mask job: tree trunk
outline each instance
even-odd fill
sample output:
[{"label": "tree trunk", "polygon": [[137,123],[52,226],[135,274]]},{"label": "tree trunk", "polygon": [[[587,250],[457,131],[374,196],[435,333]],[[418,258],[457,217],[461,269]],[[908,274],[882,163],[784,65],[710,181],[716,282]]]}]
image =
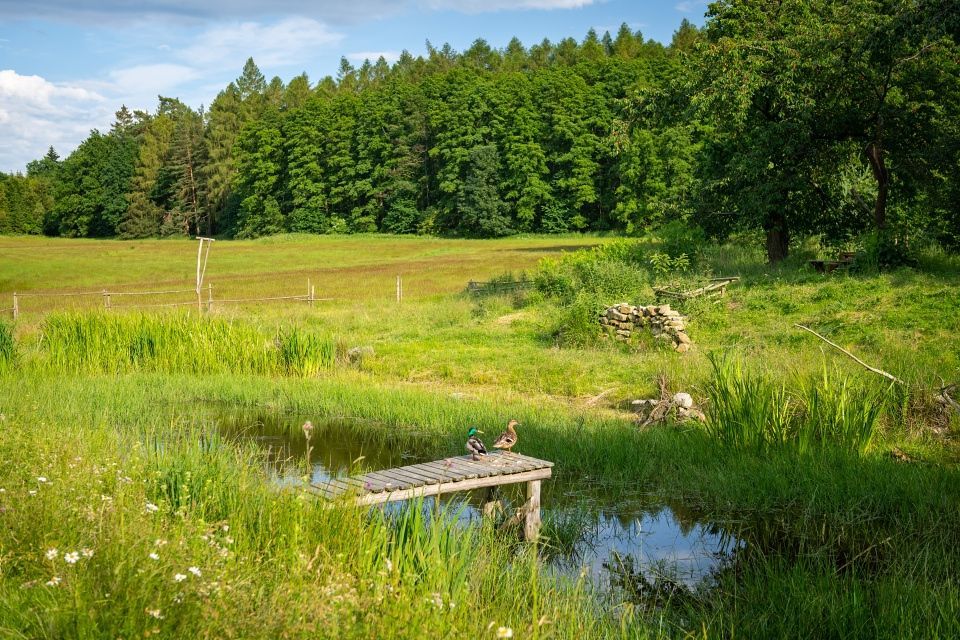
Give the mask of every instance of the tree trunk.
[{"label": "tree trunk", "polygon": [[781,209],[767,214],[764,226],[766,233],[766,247],[768,260],[771,264],[779,262],[788,257],[790,234],[786,218]]},{"label": "tree trunk", "polygon": [[883,149],[880,142],[876,141],[868,144],[864,152],[868,159],[875,179],[877,183],[877,194],[874,206],[874,218],[876,230],[880,231],[886,228],[886,208],[889,186],[889,173],[885,165]]}]

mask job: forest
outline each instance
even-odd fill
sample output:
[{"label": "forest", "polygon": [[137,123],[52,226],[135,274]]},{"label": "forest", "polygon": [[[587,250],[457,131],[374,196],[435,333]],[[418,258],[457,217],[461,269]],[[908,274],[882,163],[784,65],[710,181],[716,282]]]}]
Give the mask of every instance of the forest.
[{"label": "forest", "polygon": [[623,25],[615,35],[590,30],[581,42],[573,38],[526,46],[515,38],[501,50],[478,38],[465,52],[428,44],[425,57],[404,52],[393,65],[382,58],[355,68],[343,57],[336,77],[267,80],[252,58],[209,105],[194,109],[175,98],[160,96],[154,113],[120,107],[110,131],[95,131],[64,159],[53,149],[27,166],[25,174],[0,175],[0,233],[133,238],[193,235],[246,238],[285,232],[321,234],[375,232],[480,237],[589,231],[636,235],[675,221],[721,238],[733,232],[754,231],[772,263],[786,257],[795,239],[817,235],[827,247],[872,241],[892,263],[920,243],[960,247],[960,26],[960,13],[954,0],[752,1],[712,3],[702,29],[684,20],[667,46]]}]

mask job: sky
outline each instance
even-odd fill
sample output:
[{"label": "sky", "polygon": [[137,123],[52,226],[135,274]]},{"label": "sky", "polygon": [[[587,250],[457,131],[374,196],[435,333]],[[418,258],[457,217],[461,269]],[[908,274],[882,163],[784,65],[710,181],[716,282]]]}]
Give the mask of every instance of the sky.
[{"label": "sky", "polygon": [[278,76],[286,82],[305,71],[313,83],[336,72],[342,55],[356,65],[382,55],[392,63],[404,49],[415,55],[425,54],[427,41],[438,47],[446,43],[461,52],[479,37],[500,49],[515,35],[527,46],[548,38],[554,42],[569,36],[581,41],[590,28],[615,34],[622,22],[647,37],[667,43],[683,18],[702,26],[706,1],[687,0],[312,0],[0,0],[0,172],[24,171],[27,162],[42,156],[51,144],[63,158],[95,129],[108,130],[120,105],[154,112],[158,95],[177,97],[194,108],[207,104],[241,72],[245,60],[252,56],[266,77]]}]

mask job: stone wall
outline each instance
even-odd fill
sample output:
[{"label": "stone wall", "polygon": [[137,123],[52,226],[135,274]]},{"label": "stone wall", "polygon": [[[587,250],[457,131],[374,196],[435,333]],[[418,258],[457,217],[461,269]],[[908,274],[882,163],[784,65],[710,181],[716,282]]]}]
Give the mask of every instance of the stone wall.
[{"label": "stone wall", "polygon": [[617,340],[628,341],[636,330],[647,329],[658,339],[669,340],[677,351],[683,353],[690,349],[691,341],[685,332],[686,320],[678,311],[671,309],[670,305],[648,306],[634,306],[627,303],[619,303],[606,309],[600,316],[599,321],[605,336],[609,336]]}]

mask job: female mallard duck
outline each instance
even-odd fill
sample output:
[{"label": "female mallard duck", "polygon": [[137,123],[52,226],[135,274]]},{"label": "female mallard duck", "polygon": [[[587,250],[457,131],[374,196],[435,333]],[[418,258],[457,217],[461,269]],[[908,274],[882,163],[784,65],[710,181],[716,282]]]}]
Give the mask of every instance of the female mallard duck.
[{"label": "female mallard duck", "polygon": [[481,456],[488,454],[486,448],[482,442],[477,436],[477,434],[483,434],[475,427],[471,427],[468,432],[468,439],[466,443],[466,449],[471,455],[473,460],[479,460]]},{"label": "female mallard duck", "polygon": [[510,420],[505,431],[498,436],[493,445],[493,448],[509,450],[517,443],[518,437],[514,427],[520,424],[515,420]]}]

